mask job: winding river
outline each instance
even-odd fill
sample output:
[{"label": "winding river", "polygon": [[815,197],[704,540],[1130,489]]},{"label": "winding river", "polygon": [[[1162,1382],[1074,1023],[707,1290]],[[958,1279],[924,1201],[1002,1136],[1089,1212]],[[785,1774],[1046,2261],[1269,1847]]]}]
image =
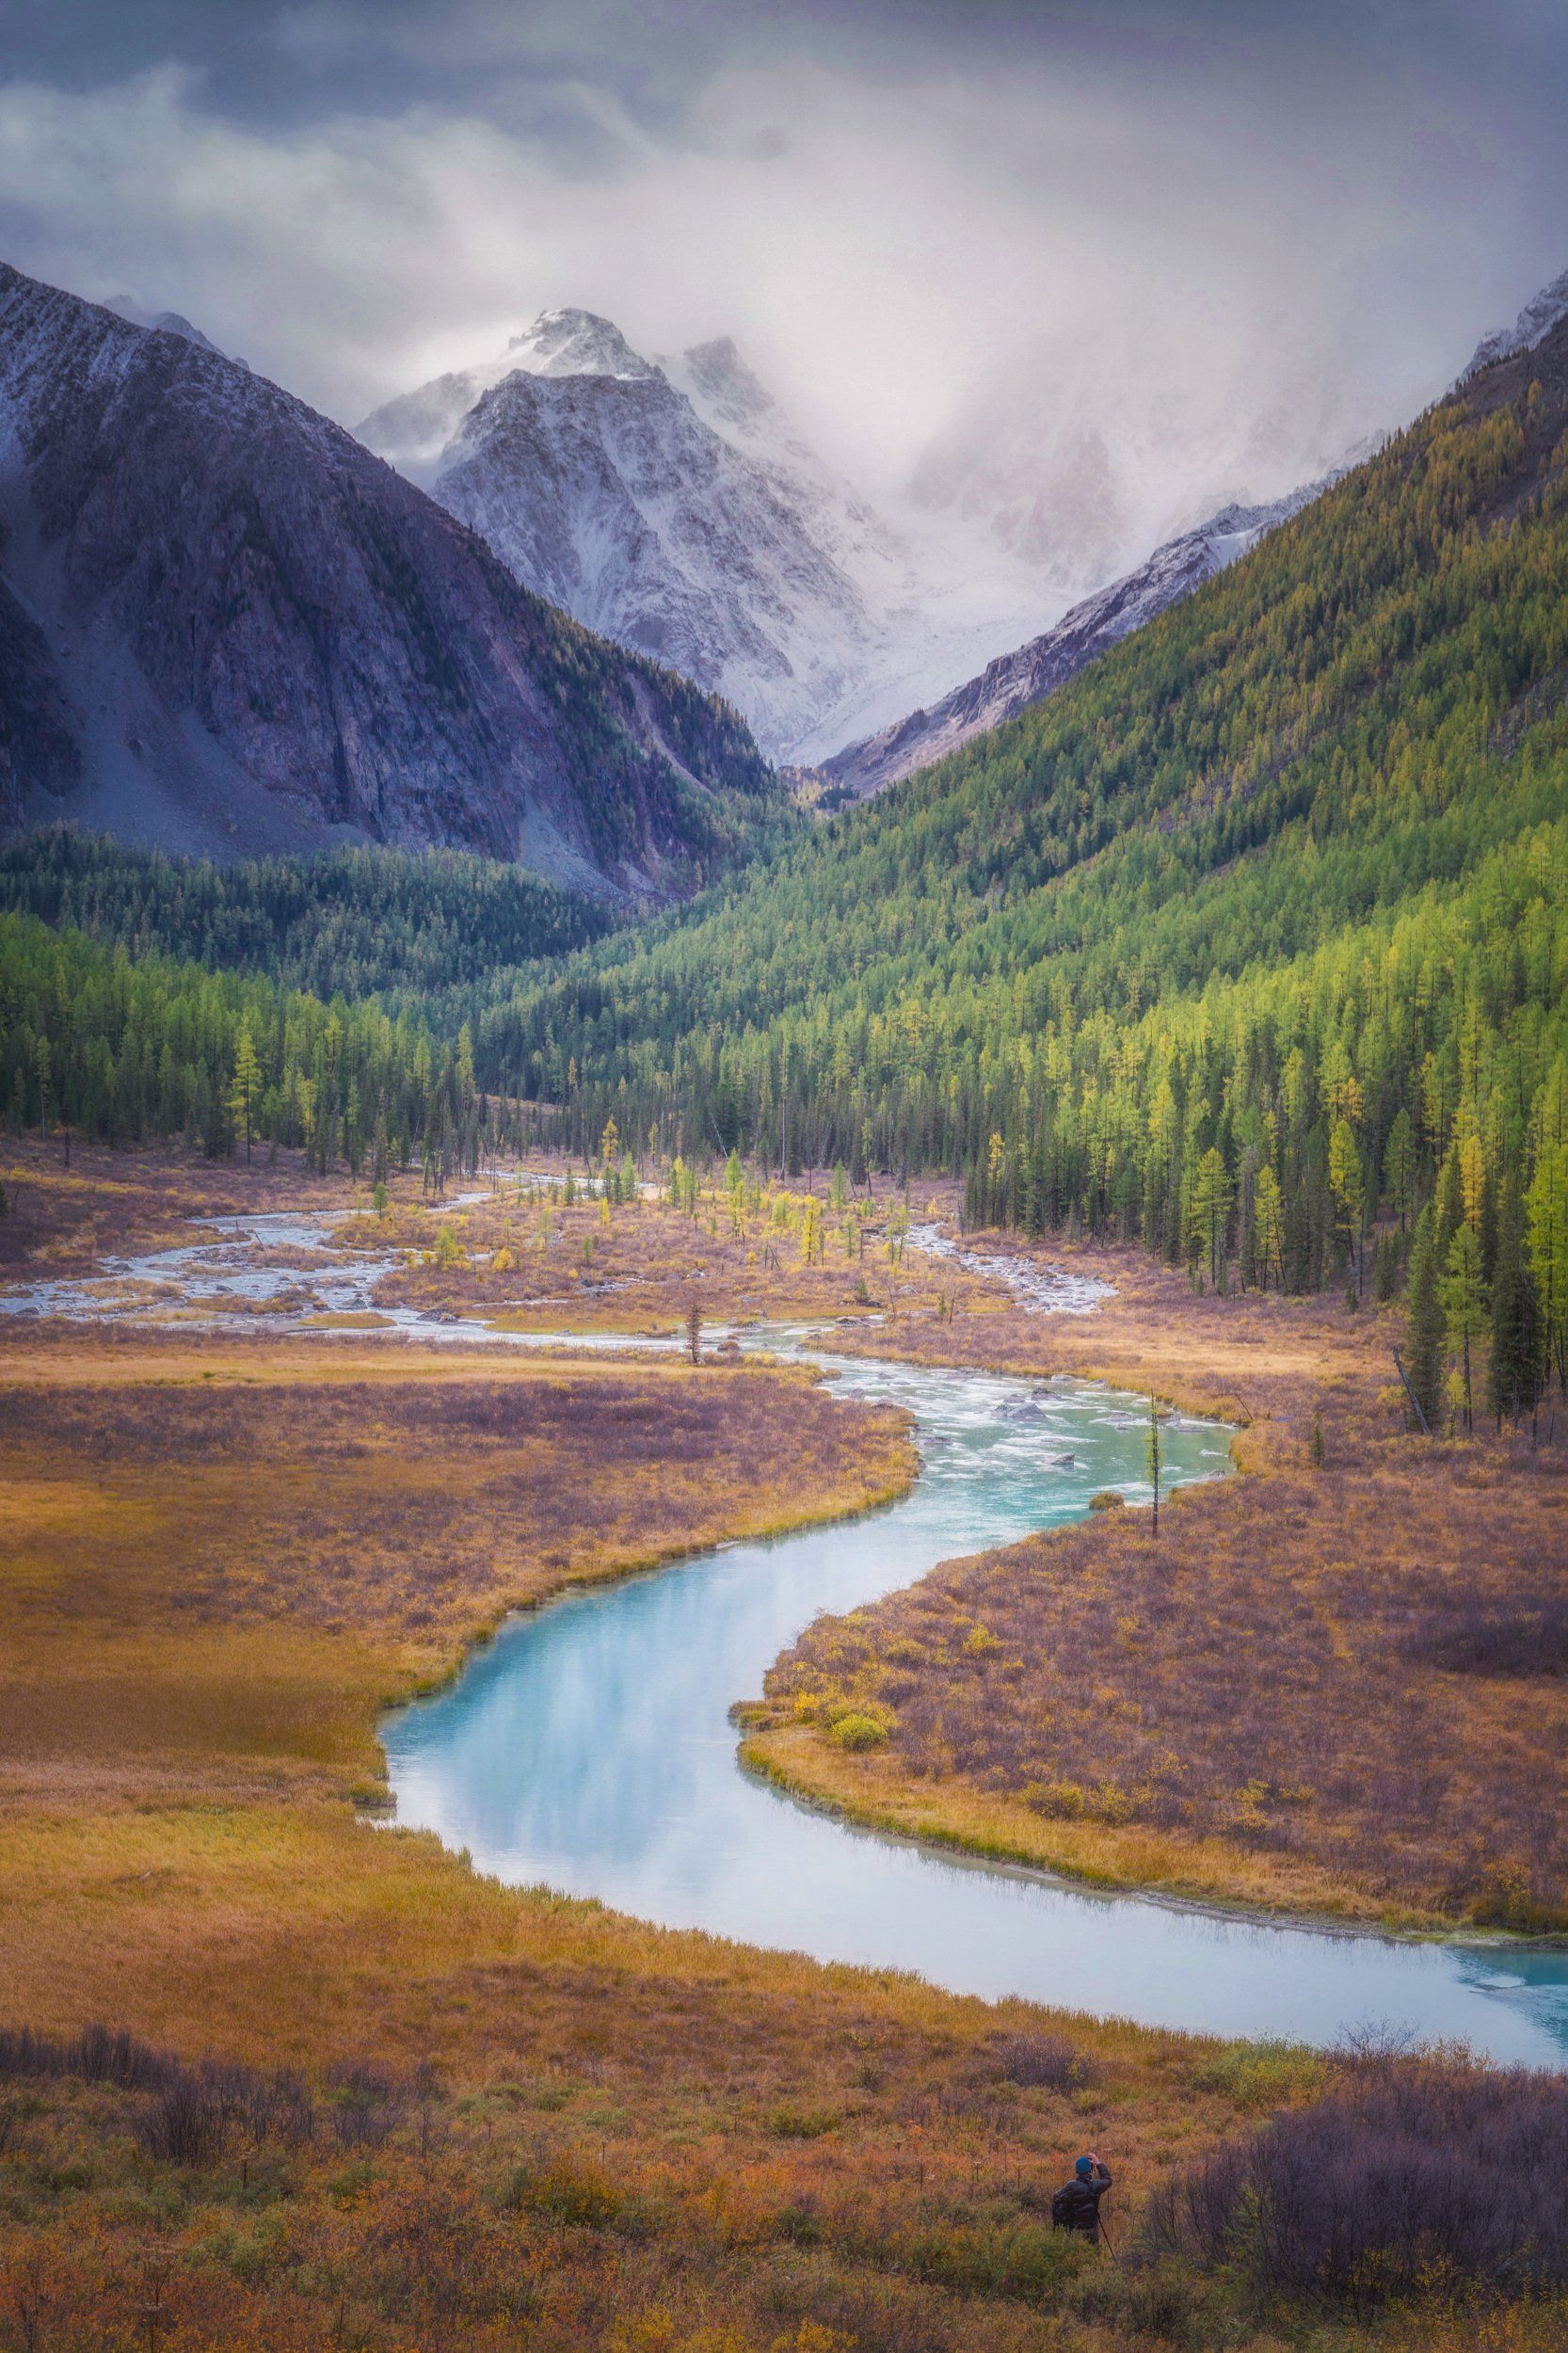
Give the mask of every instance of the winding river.
[{"label": "winding river", "polygon": [[[1079,1517],[1098,1488],[1146,1499],[1138,1401],[1081,1382],[1038,1382],[834,1356],[807,1334],[773,1329],[746,1343],[785,1348],[824,1365],[842,1394],[902,1404],[914,1416],[923,1467],[909,1497],[888,1510],[766,1543],[728,1545],[660,1573],[567,1596],[508,1625],[445,1691],[390,1716],[382,1729],[399,1824],[427,1828],[500,1879],[592,1897],[652,1921],[926,1978],[989,1998],[1011,1994],[1179,2029],[1329,2043],[1359,2028],[1463,2041],[1497,2060],[1568,2064],[1568,1952],[1506,1943],[1400,1941],[1086,1889],[858,1832],[785,1798],[739,1770],[730,1704],[760,1692],[767,1666],[819,1610],[846,1610],[910,1582],[940,1561]],[[322,1257],[320,1221],[257,1217],[224,1221],[220,1241],[111,1265],[109,1286],[57,1283],[0,1297],[0,1308],[62,1314],[144,1313],[158,1303],[200,1301],[208,1314],[270,1302],[273,1323],[368,1307],[386,1261]],[[1224,1476],[1229,1460],[1224,1431],[1178,1417],[1167,1432],[1171,1481]],[[424,1337],[551,1344],[404,1309],[388,1320]]]}]

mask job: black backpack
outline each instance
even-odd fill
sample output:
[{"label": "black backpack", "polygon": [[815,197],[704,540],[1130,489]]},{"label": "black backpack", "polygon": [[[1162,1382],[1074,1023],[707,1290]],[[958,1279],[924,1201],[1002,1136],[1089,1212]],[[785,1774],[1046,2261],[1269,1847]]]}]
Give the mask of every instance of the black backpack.
[{"label": "black backpack", "polygon": [[1053,2226],[1067,2229],[1075,2227],[1076,2211],[1079,2201],[1071,2186],[1064,2186],[1054,2193],[1051,2201],[1050,2215]]}]

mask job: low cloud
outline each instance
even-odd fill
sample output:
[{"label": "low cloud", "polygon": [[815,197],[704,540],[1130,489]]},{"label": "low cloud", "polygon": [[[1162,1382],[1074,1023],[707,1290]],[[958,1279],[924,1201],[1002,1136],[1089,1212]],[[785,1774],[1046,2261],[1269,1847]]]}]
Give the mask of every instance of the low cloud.
[{"label": "low cloud", "polygon": [[211,41],[197,62],[159,60],[97,88],[70,87],[36,56],[27,79],[0,84],[0,248],[22,267],[99,297],[121,291],[186,312],[221,344],[350,424],[392,392],[496,349],[540,306],[575,301],[610,313],[644,350],[731,331],[824,446],[861,474],[893,484],[952,428],[1055,443],[1091,424],[1175,509],[1211,483],[1265,493],[1311,470],[1359,432],[1406,414],[1443,385],[1477,337],[1568,261],[1568,156],[1537,84],[1551,21],[1527,10],[1493,34],[1489,82],[1457,31],[1448,53],[1395,11],[1363,40],[1324,17],[1317,43],[1255,11],[1244,19],[1128,8],[1094,26],[1064,13],[1057,34],[1032,10],[950,8],[733,11],[665,5],[633,31],[616,9],[364,8],[328,0],[249,21],[284,74],[262,108],[237,105]]}]

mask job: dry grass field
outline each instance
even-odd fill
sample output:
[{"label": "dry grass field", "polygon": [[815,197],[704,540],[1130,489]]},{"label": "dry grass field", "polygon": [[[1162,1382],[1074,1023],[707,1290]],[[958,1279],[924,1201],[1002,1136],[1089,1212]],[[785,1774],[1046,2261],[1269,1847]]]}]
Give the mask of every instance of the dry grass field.
[{"label": "dry grass field", "polygon": [[255,1211],[310,1210],[349,1206],[359,1190],[339,1177],[317,1177],[304,1169],[300,1156],[292,1154],[270,1165],[260,1157],[250,1169],[189,1154],[121,1152],[73,1144],[67,1158],[62,1144],[31,1138],[0,1142],[0,1182],[8,1206],[0,1220],[0,1282],[84,1275],[93,1273],[105,1255],[176,1247],[194,1240],[191,1220]]},{"label": "dry grass field", "polygon": [[[876,1822],[1118,1883],[1165,1882],[1197,1893],[1418,1924],[1455,1920],[1529,1930],[1568,1929],[1568,1427],[1544,1414],[1537,1433],[1431,1441],[1405,1433],[1391,1351],[1400,1320],[1331,1300],[1202,1297],[1138,1255],[1078,1253],[1070,1263],[1113,1280],[1117,1296],[1084,1320],[994,1313],[930,1329],[908,1319],[875,1340],[908,1354],[1035,1373],[1087,1373],[1243,1420],[1236,1481],[1167,1498],[1157,1539],[1146,1512],[1116,1512],[942,1571],[918,1587],[847,1619],[818,1622],[775,1672],[750,1738],[755,1764]],[[887,1724],[886,1744],[847,1754],[829,1726],[847,1708]]]},{"label": "dry grass field", "polygon": [[826,1184],[818,1179],[816,1192],[757,1188],[732,1198],[715,1186],[689,1211],[659,1199],[615,1203],[538,1198],[503,1185],[486,1201],[445,1209],[409,1200],[344,1228],[344,1244],[414,1253],[382,1288],[384,1301],[487,1316],[504,1325],[669,1331],[695,1303],[708,1322],[724,1323],[767,1318],[829,1317],[878,1321],[888,1315],[944,1323],[950,1311],[984,1314],[1007,1303],[1000,1287],[898,1242],[901,1219],[922,1213],[935,1188],[918,1188],[907,1214],[902,1195],[887,1188],[834,1211]]},{"label": "dry grass field", "polygon": [[[1392,2262],[1364,2199],[1366,2134],[1430,2138],[1438,2109],[1512,2181],[1561,2124],[1528,2085],[1362,2058],[1200,2042],[656,1930],[585,1903],[488,1882],[425,1835],[371,1827],[378,1706],[446,1668],[505,1608],[696,1545],[868,1502],[908,1477],[907,1439],[898,1417],[842,1406],[801,1375],[724,1364],[504,1358],[374,1338],[0,1324],[0,2347],[124,2353],[1022,2353],[1382,2346],[1400,2353],[1549,2353],[1568,2331],[1554,2249],[1500,2268],[1494,2246]],[[62,1268],[249,1196],[238,1173],[125,1163],[109,1200],[50,1186],[30,1159],[15,1195],[32,1239],[21,1263]],[[1307,2151],[1339,2267],[1301,2281],[1225,2217]],[[909,1292],[890,1344],[956,1357],[1031,1343],[988,1285],[955,1320],[951,1281],[942,1298]],[[1119,2262],[1052,2233],[1045,2209],[1067,2162],[1089,2144],[1112,2156]],[[1256,1481],[1290,1475],[1300,1431],[1260,1419],[1246,1441]],[[648,1265],[673,1249],[661,1210],[646,1229]],[[1131,1302],[1098,1337],[1134,1347]],[[283,1177],[261,1172],[254,1199],[287,1206]],[[1091,1326],[1059,1327],[1050,1344],[1088,1348]]]},{"label": "dry grass field", "polygon": [[623,1573],[718,1540],[864,1507],[900,1490],[913,1465],[899,1416],[843,1409],[806,1374],[680,1364],[485,1357],[338,1339],[274,1343],[53,1330],[7,1336],[0,1476],[7,1536],[0,1593],[6,1638],[0,1659],[4,1771],[35,1795],[101,1767],[209,1781],[219,1753],[243,1772],[372,1774],[376,1705],[449,1672],[464,1643],[564,1584]]}]

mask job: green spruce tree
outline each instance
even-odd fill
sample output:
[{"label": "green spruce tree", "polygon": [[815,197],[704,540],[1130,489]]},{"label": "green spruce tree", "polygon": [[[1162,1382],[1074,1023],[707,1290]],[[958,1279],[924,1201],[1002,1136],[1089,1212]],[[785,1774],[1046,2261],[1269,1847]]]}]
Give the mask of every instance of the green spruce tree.
[{"label": "green spruce tree", "polygon": [[1543,1385],[1544,1358],[1539,1304],[1526,1245],[1524,1205],[1515,1183],[1506,1183],[1499,1210],[1492,1305],[1492,1342],[1487,1383],[1487,1401],[1499,1430],[1505,1417],[1516,1422],[1533,1411]]},{"label": "green spruce tree", "polygon": [[1443,1305],[1449,1348],[1460,1359],[1464,1418],[1466,1431],[1473,1430],[1474,1361],[1477,1345],[1489,1329],[1481,1242],[1478,1228],[1466,1221],[1459,1226],[1450,1242],[1443,1289]]},{"label": "green spruce tree", "polygon": [[1430,1204],[1417,1220],[1413,1243],[1409,1279],[1407,1337],[1409,1360],[1406,1371],[1413,1396],[1431,1432],[1436,1433],[1441,1414],[1447,1361],[1446,1324],[1439,1286],[1433,1211]]}]

